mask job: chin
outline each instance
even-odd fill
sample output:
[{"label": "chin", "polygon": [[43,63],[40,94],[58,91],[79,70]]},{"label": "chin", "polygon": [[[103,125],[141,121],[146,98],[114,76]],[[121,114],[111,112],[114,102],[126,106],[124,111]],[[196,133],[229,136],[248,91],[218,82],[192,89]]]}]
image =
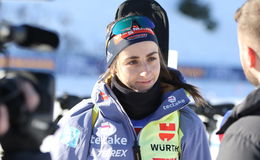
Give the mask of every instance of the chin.
[{"label": "chin", "polygon": [[136,84],[134,88],[136,88],[132,90],[135,90],[137,92],[145,92],[152,88],[153,87],[155,83],[153,82],[152,82],[148,84]]},{"label": "chin", "polygon": [[150,88],[151,90],[152,86],[148,87],[139,87],[139,89],[137,89],[137,92],[147,92]]}]

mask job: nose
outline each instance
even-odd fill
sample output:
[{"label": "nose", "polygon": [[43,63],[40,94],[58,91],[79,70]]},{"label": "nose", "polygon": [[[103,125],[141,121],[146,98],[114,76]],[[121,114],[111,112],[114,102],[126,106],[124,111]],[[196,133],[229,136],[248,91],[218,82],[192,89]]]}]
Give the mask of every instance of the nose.
[{"label": "nose", "polygon": [[145,63],[142,63],[140,74],[140,76],[145,77],[146,77],[150,74],[151,70],[151,66],[150,68],[149,64]]}]

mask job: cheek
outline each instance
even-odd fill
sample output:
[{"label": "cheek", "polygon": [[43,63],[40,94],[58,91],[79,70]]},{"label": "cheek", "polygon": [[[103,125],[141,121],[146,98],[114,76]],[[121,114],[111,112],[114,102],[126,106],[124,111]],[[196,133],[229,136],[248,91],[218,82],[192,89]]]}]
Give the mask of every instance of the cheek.
[{"label": "cheek", "polygon": [[118,70],[117,74],[121,77],[124,77],[128,75],[129,73],[129,71],[123,67],[120,67]]},{"label": "cheek", "polygon": [[240,58],[241,64],[244,69],[247,67],[246,60],[247,57],[243,54],[240,54]]},{"label": "cheek", "polygon": [[160,63],[157,63],[153,68],[153,69],[155,76],[159,77],[160,71],[161,68]]},{"label": "cheek", "polygon": [[124,84],[128,86],[128,83],[132,81],[130,80],[133,79],[134,75],[131,70],[128,69],[124,67],[120,67],[122,68],[119,68],[116,74],[120,81]]}]

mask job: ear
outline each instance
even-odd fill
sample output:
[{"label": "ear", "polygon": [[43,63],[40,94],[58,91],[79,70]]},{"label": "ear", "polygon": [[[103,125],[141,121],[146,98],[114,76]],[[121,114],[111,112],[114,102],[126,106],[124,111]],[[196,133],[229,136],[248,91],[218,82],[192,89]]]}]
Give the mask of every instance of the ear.
[{"label": "ear", "polygon": [[113,76],[116,75],[117,71],[117,67],[115,63],[113,67],[112,65],[110,72]]},{"label": "ear", "polygon": [[256,66],[256,53],[252,48],[248,47],[248,52],[249,64],[251,68]]}]

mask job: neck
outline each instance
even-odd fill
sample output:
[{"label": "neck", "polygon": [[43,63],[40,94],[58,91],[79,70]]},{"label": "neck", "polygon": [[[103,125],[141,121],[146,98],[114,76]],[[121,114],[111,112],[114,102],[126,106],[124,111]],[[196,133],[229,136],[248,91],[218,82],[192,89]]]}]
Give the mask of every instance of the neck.
[{"label": "neck", "polygon": [[160,87],[159,81],[157,81],[153,87],[147,91],[145,92],[136,92],[133,90],[122,84],[122,82],[116,77],[112,79],[111,87],[114,93],[118,99],[123,108],[131,119],[139,120],[142,119],[151,114],[158,108],[161,102],[161,98]]}]

